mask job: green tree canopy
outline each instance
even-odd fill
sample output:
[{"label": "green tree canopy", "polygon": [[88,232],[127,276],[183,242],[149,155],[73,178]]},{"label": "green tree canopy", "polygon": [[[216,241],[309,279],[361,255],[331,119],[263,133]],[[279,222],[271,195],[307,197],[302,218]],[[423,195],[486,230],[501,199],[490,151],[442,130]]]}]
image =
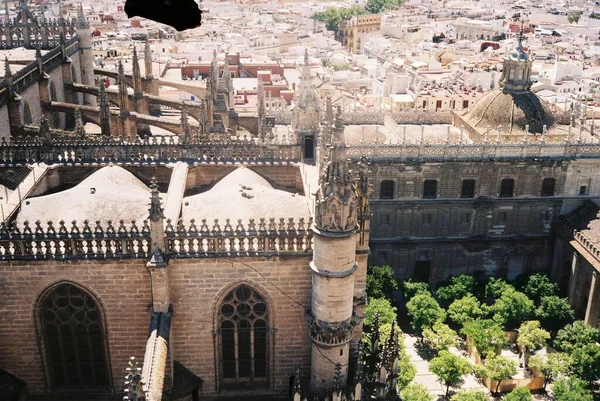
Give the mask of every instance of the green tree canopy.
[{"label": "green tree canopy", "polygon": [[571,355],[573,363],[573,371],[575,375],[591,384],[600,379],[600,344],[592,343],[574,349]]},{"label": "green tree canopy", "polygon": [[551,296],[545,296],[541,298],[541,301],[536,313],[541,322],[542,326],[545,329],[553,333],[563,327],[567,324],[572,323],[575,317],[574,311],[570,306],[566,298],[561,298],[555,295]]},{"label": "green tree canopy", "polygon": [[511,391],[511,392],[504,396],[503,401],[533,401],[533,397],[528,387],[518,387]]},{"label": "green tree canopy", "polygon": [[508,340],[502,327],[494,321],[487,319],[477,319],[466,323],[464,327],[461,329],[461,333],[469,337],[473,344],[478,350],[481,356],[484,357],[491,353],[496,353],[508,346]]},{"label": "green tree canopy", "polygon": [[411,298],[418,294],[423,293],[431,294],[431,288],[428,283],[416,281],[411,280],[413,279],[408,279],[403,282],[403,292],[404,298],[407,303]]},{"label": "green tree canopy", "polygon": [[490,278],[487,284],[486,283],[485,294],[487,296],[495,299],[500,298],[502,294],[506,291],[510,289],[514,289],[512,286],[502,279]]},{"label": "green tree canopy", "polygon": [[582,15],[582,12],[580,11],[575,11],[568,14],[568,22],[571,23],[575,22],[577,25]]},{"label": "green tree canopy", "polygon": [[398,6],[398,0],[368,0],[365,9],[368,13],[377,14],[388,9],[394,8]]},{"label": "green tree canopy", "polygon": [[388,265],[378,266],[369,265],[367,269],[366,289],[367,295],[371,298],[391,298],[394,290],[398,288],[397,280],[395,280],[392,268]]},{"label": "green tree canopy", "polygon": [[446,319],[446,314],[444,309],[440,307],[436,300],[429,294],[421,293],[416,295],[406,304],[409,316],[412,318],[411,325],[416,332],[422,337],[423,331],[426,327],[432,327],[437,322],[442,322]]},{"label": "green tree canopy", "polygon": [[590,326],[586,323],[582,321],[575,321],[574,323],[566,325],[563,329],[559,330],[554,340],[554,346],[557,350],[566,352],[570,354],[576,349],[588,344],[597,342],[600,336],[600,331],[597,329]]},{"label": "green tree canopy", "polygon": [[483,392],[479,390],[463,390],[451,396],[450,401],[488,401],[488,395]]},{"label": "green tree canopy", "polygon": [[364,324],[370,328],[373,324],[375,319],[375,315],[379,313],[379,324],[381,325],[390,324],[395,321],[396,321],[397,317],[396,308],[391,305],[390,301],[384,298],[374,298],[369,301],[369,303],[365,306],[364,311],[365,317]]},{"label": "green tree canopy", "polygon": [[556,295],[558,288],[557,284],[553,283],[547,275],[541,273],[537,273],[530,276],[528,281],[523,290],[524,293],[538,305],[543,297]]},{"label": "green tree canopy", "polygon": [[412,381],[416,375],[416,369],[415,365],[411,361],[410,356],[406,352],[404,348],[403,351],[399,353],[398,362],[398,368],[397,387],[400,392],[407,387]]},{"label": "green tree canopy", "polygon": [[520,325],[517,340],[517,344],[523,346],[527,351],[531,351],[539,349],[545,346],[547,342],[550,338],[550,334],[545,330],[540,327],[540,321],[527,321]]},{"label": "green tree canopy", "polygon": [[509,379],[517,373],[517,363],[512,359],[501,355],[493,354],[488,354],[488,355],[484,362],[483,368],[478,371],[485,378],[497,381],[495,392],[497,394],[503,380]]},{"label": "green tree canopy", "polygon": [[544,377],[544,391],[546,388],[547,384],[552,382],[559,378],[564,377],[570,372],[572,364],[572,359],[568,354],[560,352],[543,355],[534,355],[529,361],[529,368],[539,371]]},{"label": "green tree canopy", "polygon": [[473,277],[469,275],[461,275],[448,279],[447,283],[439,287],[436,292],[437,297],[441,300],[450,303],[455,300],[460,299],[470,294],[473,295],[476,289],[476,283]]},{"label": "green tree canopy", "polygon": [[430,393],[426,386],[418,383],[410,383],[405,389],[401,391],[402,401],[433,401],[435,397]]},{"label": "green tree canopy", "polygon": [[570,377],[568,378],[563,378],[556,380],[552,388],[556,401],[593,401],[594,399],[593,394],[587,387],[585,382],[574,377]]},{"label": "green tree canopy", "polygon": [[481,303],[473,295],[469,294],[468,295],[451,303],[448,309],[448,314],[451,320],[461,326],[464,326],[467,322],[484,317],[486,313],[482,308]]},{"label": "green tree canopy", "polygon": [[438,379],[446,388],[446,396],[447,398],[450,387],[456,387],[462,383],[464,376],[472,371],[472,365],[465,359],[455,355],[448,351],[444,350],[440,352],[438,357],[433,358],[430,362],[429,367],[430,371],[436,375]]},{"label": "green tree canopy", "polygon": [[339,8],[331,7],[321,12],[316,12],[313,16],[314,19],[325,22],[327,30],[338,32],[339,24],[341,21],[349,18],[356,15],[361,15],[366,13],[365,9],[361,6],[357,5],[356,6],[345,8]]},{"label": "green tree canopy", "polygon": [[494,320],[501,324],[507,329],[511,329],[516,327],[524,321],[528,320],[534,317],[535,313],[535,303],[523,293],[515,290],[509,287],[509,289],[505,290],[502,294],[489,308]]},{"label": "green tree canopy", "polygon": [[431,348],[437,352],[442,350],[446,350],[450,347],[456,344],[458,339],[457,333],[453,330],[447,325],[438,321],[431,328],[427,327],[423,330],[423,336],[424,340],[428,343]]}]

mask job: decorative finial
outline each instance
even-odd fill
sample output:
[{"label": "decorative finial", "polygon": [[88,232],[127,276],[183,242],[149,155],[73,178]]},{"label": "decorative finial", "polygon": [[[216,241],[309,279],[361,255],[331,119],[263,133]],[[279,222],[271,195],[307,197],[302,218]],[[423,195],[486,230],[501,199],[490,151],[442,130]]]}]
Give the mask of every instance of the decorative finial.
[{"label": "decorative finial", "polygon": [[163,213],[163,209],[161,206],[161,200],[159,196],[160,194],[158,188],[157,181],[155,177],[152,177],[150,186],[151,190],[151,200],[149,212],[149,219],[155,222],[165,218]]},{"label": "decorative finial", "polygon": [[5,56],[5,66],[4,64],[5,71],[4,78],[8,78],[12,77],[12,73],[10,69],[10,66],[9,61],[7,56]]},{"label": "decorative finial", "polygon": [[126,377],[125,386],[126,386],[125,391],[126,395],[123,397],[123,401],[142,401],[146,399],[145,392],[143,388],[144,384],[142,381],[141,369],[139,368],[135,357],[131,357],[126,369],[127,373]]}]

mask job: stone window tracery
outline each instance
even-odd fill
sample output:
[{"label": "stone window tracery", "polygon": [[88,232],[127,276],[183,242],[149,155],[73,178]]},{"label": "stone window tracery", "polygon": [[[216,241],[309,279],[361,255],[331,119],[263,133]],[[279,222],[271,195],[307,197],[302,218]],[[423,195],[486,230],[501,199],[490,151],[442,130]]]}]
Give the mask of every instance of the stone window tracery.
[{"label": "stone window tracery", "polygon": [[106,390],[109,386],[109,378],[107,361],[105,351],[105,339],[101,313],[95,300],[91,295],[73,284],[64,283],[57,286],[43,297],[38,306],[38,312],[46,354],[46,363],[51,388],[57,390],[85,390],[93,389]]},{"label": "stone window tracery", "polygon": [[219,307],[218,319],[221,338],[221,371],[224,383],[267,382],[268,366],[268,346],[269,342],[268,335],[269,330],[267,305],[263,297],[247,285],[240,285],[228,293]]}]

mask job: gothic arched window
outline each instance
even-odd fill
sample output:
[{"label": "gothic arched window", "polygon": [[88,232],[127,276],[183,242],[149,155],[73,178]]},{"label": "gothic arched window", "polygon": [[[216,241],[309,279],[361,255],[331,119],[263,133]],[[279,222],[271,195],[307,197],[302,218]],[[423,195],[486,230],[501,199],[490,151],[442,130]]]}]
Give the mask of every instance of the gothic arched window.
[{"label": "gothic arched window", "polygon": [[262,296],[246,285],[240,285],[228,293],[219,307],[218,322],[221,335],[221,369],[223,381],[227,383],[261,382],[266,384],[268,369],[268,335],[269,329],[267,304]]},{"label": "gothic arched window", "polygon": [[25,100],[23,108],[23,123],[24,125],[28,125],[32,124],[32,119],[31,110],[29,104]]},{"label": "gothic arched window", "polygon": [[63,389],[70,390],[86,390],[93,389],[106,390],[109,386],[109,379],[108,368],[105,351],[105,342],[102,315],[95,300],[89,293],[70,283],[63,283],[56,286],[43,296],[38,305],[38,312],[45,348],[47,369],[51,388],[57,390]]}]

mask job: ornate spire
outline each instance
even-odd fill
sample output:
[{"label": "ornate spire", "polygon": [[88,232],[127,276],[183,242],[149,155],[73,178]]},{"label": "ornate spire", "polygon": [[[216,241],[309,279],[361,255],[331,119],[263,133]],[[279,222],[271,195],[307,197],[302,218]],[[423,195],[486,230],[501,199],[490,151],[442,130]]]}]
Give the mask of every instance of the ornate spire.
[{"label": "ornate spire", "polygon": [[10,69],[10,64],[7,56],[5,56],[4,72],[4,77],[5,79],[10,78],[12,77],[12,73]]},{"label": "ornate spire", "polygon": [[[217,87],[219,79],[219,68],[216,48],[213,52],[213,58],[211,62],[210,73],[210,77],[213,91],[215,91]],[[213,92],[213,97],[215,97],[215,95]]]},{"label": "ornate spire", "polygon": [[294,98],[294,105],[292,109],[292,128],[298,132],[313,132],[317,130],[319,125],[320,119],[319,113],[321,109],[321,101],[313,87],[310,72],[310,66],[307,49],[304,56],[304,63],[301,70],[301,76],[299,85],[296,90]]},{"label": "ornate spire", "polygon": [[78,15],[77,19],[78,23],[78,29],[89,29],[89,25],[87,20],[84,14],[83,9],[82,3],[80,1],[78,9]]},{"label": "ornate spire", "polygon": [[190,132],[188,120],[188,115],[186,106],[184,105],[181,112],[181,119],[180,124],[181,122],[182,143],[185,144],[189,143],[190,137]]},{"label": "ornate spire", "polygon": [[126,387],[125,390],[126,395],[123,397],[123,401],[143,401],[147,398],[145,397],[144,384],[142,378],[141,369],[138,367],[137,362],[134,357],[131,357],[126,370],[127,372],[125,384]]},{"label": "ornate spire", "polygon": [[119,60],[118,69],[118,86],[119,102],[120,116],[127,116],[130,114],[129,110],[127,85],[126,78],[124,72],[124,68],[121,60]]},{"label": "ornate spire", "polygon": [[45,145],[51,145],[51,130],[47,119],[43,116],[42,116],[40,120],[40,123],[38,133],[39,137],[41,138]]},{"label": "ornate spire", "polygon": [[148,40],[146,40],[144,50],[145,73],[146,79],[152,79],[153,77],[152,55],[152,52]]},{"label": "ornate spire", "polygon": [[150,186],[151,190],[151,201],[149,211],[149,219],[154,222],[158,222],[160,219],[164,219],[165,217],[163,213],[163,209],[161,205],[161,200],[156,178],[152,177]]},{"label": "ornate spire", "polygon": [[505,56],[503,63],[503,71],[500,80],[500,85],[505,92],[516,93],[521,93],[530,90],[532,84],[531,75],[532,59],[531,61],[528,54],[523,47],[524,33],[523,22],[522,20],[520,30],[517,36],[517,42],[516,47]]},{"label": "ornate spire", "polygon": [[345,128],[341,119],[341,109],[339,106],[332,134],[331,144],[326,162],[319,179],[319,189],[316,195],[315,226],[320,231],[351,234],[357,227],[357,193],[352,175],[346,157],[346,147],[344,133]]},{"label": "ornate spire", "polygon": [[264,86],[259,76],[258,83],[257,93],[258,107],[258,137],[262,137],[264,135],[265,125],[265,119],[266,115],[265,111],[264,92]]},{"label": "ornate spire", "polygon": [[76,108],[74,113],[75,123],[75,131],[74,129],[75,134],[78,139],[82,139],[85,138],[85,130],[82,118],[81,110],[78,108]]},{"label": "ornate spire", "polygon": [[5,25],[8,25],[10,22],[10,15],[9,11],[8,0],[4,0],[5,9],[5,13],[4,18]]},{"label": "ornate spire", "polygon": [[133,51],[133,79],[134,93],[134,97],[138,98],[143,97],[142,80],[137,51],[136,46],[134,46]]},{"label": "ornate spire", "polygon": [[99,109],[100,120],[101,134],[105,136],[110,136],[110,111],[109,104],[106,93],[104,81],[101,79],[99,89],[100,93],[99,98],[99,105],[100,111]]}]

